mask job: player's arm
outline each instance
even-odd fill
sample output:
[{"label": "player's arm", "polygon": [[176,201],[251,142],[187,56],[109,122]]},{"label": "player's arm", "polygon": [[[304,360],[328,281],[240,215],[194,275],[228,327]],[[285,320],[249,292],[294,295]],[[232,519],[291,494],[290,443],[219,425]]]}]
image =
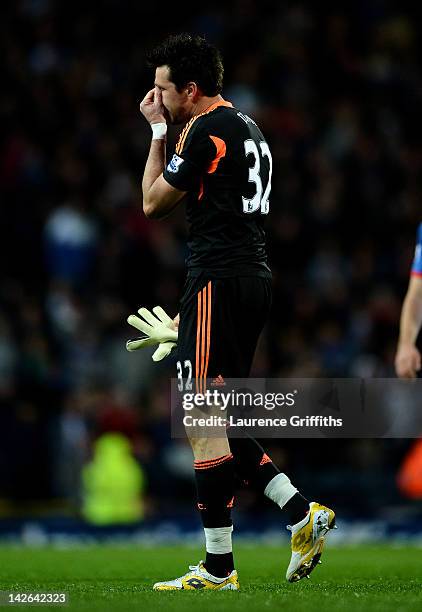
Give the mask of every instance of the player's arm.
[{"label": "player's arm", "polygon": [[171,212],[186,193],[170,185],[163,177],[163,171],[165,166],[166,150],[166,123],[160,90],[156,87],[149,91],[140,105],[140,110],[152,127],[153,135],[142,182],[143,204],[144,214],[149,218],[161,219]]},{"label": "player's arm", "polygon": [[145,169],[142,183],[143,203],[143,211],[147,218],[161,219],[171,213],[186,192],[177,189],[169,184],[163,177],[163,169],[165,161],[165,141],[153,139]]},{"label": "player's arm", "polygon": [[421,369],[421,355],[416,346],[416,340],[422,325],[422,277],[416,275],[411,277],[407,293],[405,297],[402,309],[400,323],[400,333],[395,362],[396,373],[401,378],[416,378],[416,372]]}]

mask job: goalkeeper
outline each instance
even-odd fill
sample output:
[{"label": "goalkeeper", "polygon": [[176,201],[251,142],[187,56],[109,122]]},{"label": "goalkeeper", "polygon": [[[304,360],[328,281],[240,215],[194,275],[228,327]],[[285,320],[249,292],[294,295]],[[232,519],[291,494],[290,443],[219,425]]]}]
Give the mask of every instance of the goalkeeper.
[{"label": "goalkeeper", "polygon": [[[155,307],[152,312],[142,308],[128,320],[143,336],[128,342],[128,350],[155,344],[154,360],[159,360],[169,353],[177,342],[178,376],[187,391],[194,384],[196,393],[204,393],[208,378],[248,378],[259,336],[267,320],[271,305],[271,274],[267,258],[264,224],[270,205],[272,159],[269,146],[254,120],[238,110],[222,97],[223,66],[219,52],[202,38],[184,34],[168,38],[150,54],[150,64],[155,70],[154,88],[147,93],[140,106],[141,112],[151,126],[152,140],[142,182],[144,214],[151,219],[165,218],[186,197],[186,214],[189,228],[187,268],[188,274],[180,304],[180,320],[172,320],[161,308]],[[203,524],[206,544],[206,558],[180,577],[154,584],[156,590],[210,589],[217,590],[238,590],[239,584],[233,560],[231,511],[235,501],[235,474],[257,488],[284,510],[290,522],[292,555],[286,576],[291,583],[308,576],[318,564],[327,531],[334,526],[334,512],[325,506],[306,500],[285,474],[281,473],[260,446],[252,438],[228,439],[225,430],[223,436],[195,438],[187,432],[194,456],[194,467],[197,490],[197,504]],[[166,164],[166,141],[167,123],[185,124],[170,162]]]}]

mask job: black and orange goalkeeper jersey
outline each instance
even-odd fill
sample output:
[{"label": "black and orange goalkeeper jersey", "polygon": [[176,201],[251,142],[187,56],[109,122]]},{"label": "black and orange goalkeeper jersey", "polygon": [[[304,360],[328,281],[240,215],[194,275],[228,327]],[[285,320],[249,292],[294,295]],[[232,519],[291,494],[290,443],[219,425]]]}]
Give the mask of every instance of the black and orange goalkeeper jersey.
[{"label": "black and orange goalkeeper jersey", "polygon": [[187,268],[190,275],[197,275],[205,271],[208,275],[218,277],[244,275],[271,276],[267,261],[263,223],[269,209],[272,161],[268,145],[255,122],[224,100],[212,105],[201,114],[195,116],[187,123],[180,136],[175,153],[163,173],[165,180],[175,188],[187,192],[187,219],[189,228]]}]

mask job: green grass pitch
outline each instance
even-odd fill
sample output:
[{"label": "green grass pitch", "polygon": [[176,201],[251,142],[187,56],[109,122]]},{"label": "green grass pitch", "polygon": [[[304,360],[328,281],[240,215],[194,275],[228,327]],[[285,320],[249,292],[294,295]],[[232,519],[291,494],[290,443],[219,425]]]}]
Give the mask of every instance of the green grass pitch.
[{"label": "green grass pitch", "polygon": [[[292,585],[285,582],[284,575],[289,558],[288,548],[241,544],[236,546],[236,565],[240,576],[241,592],[194,591],[190,592],[154,592],[150,589],[154,581],[173,578],[185,572],[189,563],[196,563],[201,557],[200,549],[183,547],[153,547],[149,548],[98,546],[66,549],[48,548],[37,549],[0,547],[0,590],[43,592],[68,592],[70,601],[64,610],[93,612],[120,611],[186,611],[190,605],[192,612],[238,612],[274,610],[298,612],[343,610],[398,611],[422,610],[422,547],[365,546],[338,548],[330,547],[328,543],[322,558],[323,564],[315,569],[310,579]],[[17,610],[34,610],[38,608],[20,605]]]}]

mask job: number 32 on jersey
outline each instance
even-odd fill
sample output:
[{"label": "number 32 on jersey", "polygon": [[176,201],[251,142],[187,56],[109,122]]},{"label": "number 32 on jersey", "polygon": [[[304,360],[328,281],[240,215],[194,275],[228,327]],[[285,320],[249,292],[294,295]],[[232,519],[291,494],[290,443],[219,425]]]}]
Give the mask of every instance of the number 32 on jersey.
[{"label": "number 32 on jersey", "polygon": [[[248,181],[255,184],[255,193],[251,199],[242,196],[243,208],[243,213],[253,213],[260,210],[261,214],[268,214],[269,208],[269,197],[271,189],[272,165],[272,157],[267,143],[264,141],[259,141],[259,150],[255,141],[251,139],[244,140],[244,148],[246,157],[253,156],[253,165],[249,167]],[[261,177],[261,158],[267,157],[269,161],[269,168],[268,181],[264,189]]]}]

